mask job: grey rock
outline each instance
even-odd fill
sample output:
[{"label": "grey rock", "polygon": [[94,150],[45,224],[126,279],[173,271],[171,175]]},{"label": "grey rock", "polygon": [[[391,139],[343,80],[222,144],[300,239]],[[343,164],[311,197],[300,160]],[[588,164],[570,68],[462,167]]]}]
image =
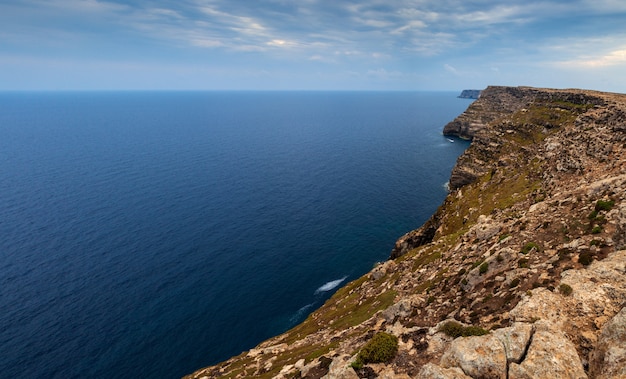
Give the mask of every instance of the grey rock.
[{"label": "grey rock", "polygon": [[519,364],[511,363],[509,367],[509,379],[580,379],[587,378],[581,361],[574,346],[561,331],[552,324],[543,320],[535,323],[535,331],[525,359]]},{"label": "grey rock", "polygon": [[437,365],[430,363],[428,363],[422,367],[416,378],[419,379],[470,379],[471,377],[464,374],[464,372],[459,368],[443,368]]},{"label": "grey rock", "polygon": [[475,378],[496,379],[505,379],[506,375],[507,359],[505,349],[503,345],[495,335],[491,335],[458,338],[453,341],[448,349],[441,358],[441,366],[445,368],[458,367],[462,369],[465,374]]},{"label": "grey rock", "polygon": [[596,349],[591,353],[590,360],[590,376],[598,379],[621,378],[626,378],[626,306],[619,313],[603,326],[597,344]]}]

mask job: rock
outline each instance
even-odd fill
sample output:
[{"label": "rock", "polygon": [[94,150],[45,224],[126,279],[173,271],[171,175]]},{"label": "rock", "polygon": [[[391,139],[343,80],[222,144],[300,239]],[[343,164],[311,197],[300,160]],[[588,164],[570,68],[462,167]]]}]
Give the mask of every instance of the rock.
[{"label": "rock", "polygon": [[542,320],[535,323],[535,332],[532,337],[532,341],[529,347],[526,357],[520,364],[510,363],[509,368],[509,379],[580,379],[587,378],[581,361],[574,346],[560,330],[554,324]]},{"label": "rock", "polygon": [[425,364],[417,375],[417,379],[471,379],[471,377],[464,374],[464,373],[461,369],[456,367],[452,368],[443,368],[431,363]]},{"label": "rock", "polygon": [[441,358],[441,366],[445,368],[458,367],[462,369],[465,374],[472,377],[506,379],[507,358],[504,346],[494,334],[484,336],[475,336],[455,339]]},{"label": "rock", "polygon": [[329,367],[329,372],[322,378],[329,379],[359,379],[358,376],[354,370],[350,365],[351,361],[351,356],[347,355],[341,355],[335,358],[334,358]]},{"label": "rock", "polygon": [[566,310],[563,306],[563,297],[544,288],[538,288],[531,291],[532,296],[524,297],[514,309],[510,311],[510,316],[513,321],[531,323],[538,319],[545,320],[549,320],[555,323],[562,322],[564,313]]},{"label": "rock", "polygon": [[619,313],[603,326],[595,349],[591,354],[590,359],[590,366],[589,368],[590,376],[598,379],[621,378],[626,378],[626,306]]},{"label": "rock", "polygon": [[383,318],[389,323],[393,323],[396,317],[406,317],[410,315],[412,310],[412,305],[410,299],[404,299],[394,304],[385,310],[382,314]]},{"label": "rock", "polygon": [[480,215],[478,219],[477,224],[473,226],[470,230],[470,235],[474,235],[478,240],[485,240],[490,238],[494,236],[500,232],[501,226],[493,222],[492,218],[482,215]]},{"label": "rock", "polygon": [[613,239],[616,249],[626,249],[626,204],[621,204],[618,209],[616,217],[616,221],[617,227],[612,239]]},{"label": "rock", "polygon": [[533,333],[533,328],[532,324],[524,323],[514,323],[513,326],[495,330],[492,334],[503,344],[506,353],[507,361],[510,362],[520,363],[527,349],[531,337]]}]

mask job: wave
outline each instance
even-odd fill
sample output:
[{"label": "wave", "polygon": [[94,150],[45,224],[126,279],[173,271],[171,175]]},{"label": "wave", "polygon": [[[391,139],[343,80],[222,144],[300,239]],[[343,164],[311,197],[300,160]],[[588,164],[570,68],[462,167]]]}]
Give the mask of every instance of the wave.
[{"label": "wave", "polygon": [[300,308],[295,314],[291,316],[289,321],[290,325],[290,327],[301,321],[305,312],[308,313],[308,310],[313,307],[316,303],[310,303]]},{"label": "wave", "polygon": [[337,287],[344,281],[347,279],[347,276],[343,276],[345,277],[336,280],[330,281],[319,287],[315,292],[315,294],[318,294],[322,292],[326,292],[331,290]]}]

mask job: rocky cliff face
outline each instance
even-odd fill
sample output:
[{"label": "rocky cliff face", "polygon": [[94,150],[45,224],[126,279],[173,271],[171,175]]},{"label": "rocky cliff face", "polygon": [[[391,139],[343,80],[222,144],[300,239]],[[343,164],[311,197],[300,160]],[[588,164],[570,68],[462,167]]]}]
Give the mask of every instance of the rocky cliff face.
[{"label": "rocky cliff face", "polygon": [[[426,225],[400,238],[392,252],[392,258],[343,288],[299,326],[221,364],[197,371],[188,378],[238,377],[317,378],[626,378],[626,145],[626,95],[577,90],[560,90],[519,87],[488,87],[464,113],[445,127],[444,133],[472,139],[471,147],[460,157],[451,176],[451,193]],[[387,362],[352,366],[360,350],[380,331],[398,337],[397,353]]]}]

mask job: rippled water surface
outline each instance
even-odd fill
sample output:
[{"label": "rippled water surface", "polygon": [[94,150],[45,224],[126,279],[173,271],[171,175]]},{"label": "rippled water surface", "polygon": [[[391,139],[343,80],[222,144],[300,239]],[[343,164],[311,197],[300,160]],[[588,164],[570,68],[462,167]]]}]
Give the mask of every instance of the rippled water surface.
[{"label": "rippled water surface", "polygon": [[468,146],[462,140],[451,143],[441,135],[442,127],[470,104],[451,93],[333,92],[81,92],[72,93],[0,93],[0,326],[0,376],[30,378],[138,378],[145,377],[174,378],[227,358],[297,324],[342,285],[368,271],[375,262],[386,259],[397,237],[426,220],[446,196],[443,186],[458,155]]}]

